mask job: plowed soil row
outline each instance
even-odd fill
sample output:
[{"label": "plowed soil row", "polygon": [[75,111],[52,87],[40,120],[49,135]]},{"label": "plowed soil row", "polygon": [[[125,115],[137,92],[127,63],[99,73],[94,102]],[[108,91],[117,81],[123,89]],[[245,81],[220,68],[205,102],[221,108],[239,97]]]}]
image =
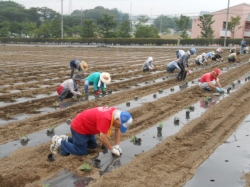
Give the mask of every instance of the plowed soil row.
[{"label": "plowed soil row", "polygon": [[[169,88],[179,83],[176,79],[170,79],[170,80],[157,83],[130,90],[126,90],[120,93],[113,94],[97,100],[93,100],[75,105],[69,108],[47,114],[39,115],[20,121],[14,122],[9,123],[0,127],[0,131],[3,136],[0,137],[0,143],[6,142],[12,139],[17,139],[23,134],[28,134],[35,131],[47,128],[51,126],[59,124],[65,122],[65,118],[72,118],[78,113],[83,110],[96,106],[105,105],[113,106],[122,102],[133,99],[133,96],[136,95],[140,97],[156,92],[160,89],[164,89]],[[195,78],[199,78],[203,74],[213,69],[213,67],[209,67],[208,69],[204,69],[193,73],[192,76],[188,77],[187,82]],[[238,75],[248,71],[249,65],[250,64],[246,64],[239,68],[230,71],[236,71],[240,68]],[[25,104],[23,109],[29,110],[31,111],[35,109],[33,104],[31,108],[25,108]],[[23,104],[18,104],[20,105],[15,107],[19,110],[24,105]],[[217,65],[222,67],[226,66],[226,64],[221,64]],[[9,113],[12,113],[16,109],[12,108]],[[8,108],[11,108],[11,105],[4,108],[8,111]],[[25,102],[26,106],[27,107],[29,106],[29,102]],[[64,118],[61,117],[64,116]]]},{"label": "plowed soil row", "polygon": [[[193,173],[200,163],[235,130],[245,116],[249,113],[250,101],[250,83],[247,83],[244,87],[230,95],[230,96],[211,108],[199,118],[186,125],[180,133],[167,139],[151,151],[140,156],[130,163],[106,175],[92,185],[94,186],[129,186],[166,186],[180,186],[193,175]],[[49,151],[49,147],[50,143],[45,143],[32,148],[23,148],[16,151],[9,156],[0,160],[2,166],[0,170],[2,181],[1,186],[13,186],[17,185],[21,187],[25,186],[36,186],[43,180],[66,168],[79,174],[78,167],[86,160],[98,153],[98,150],[86,157],[80,157],[72,156],[66,157],[58,156],[56,161],[52,163],[48,163],[45,158]],[[181,91],[177,94],[173,94],[130,110],[135,120],[129,131],[121,138],[123,140],[146,129],[159,121],[168,117],[207,96],[208,95],[197,87],[199,86],[195,86]],[[223,74],[220,79],[223,85],[228,84],[250,70],[250,65],[246,64],[236,68],[227,73]],[[116,98],[118,100],[131,93],[126,92]],[[97,176],[98,171],[94,170],[87,175]],[[107,97],[92,104],[102,104]],[[54,118],[50,115],[47,121],[49,122]],[[72,107],[70,111],[74,113]],[[65,113],[60,115],[65,117]]]}]

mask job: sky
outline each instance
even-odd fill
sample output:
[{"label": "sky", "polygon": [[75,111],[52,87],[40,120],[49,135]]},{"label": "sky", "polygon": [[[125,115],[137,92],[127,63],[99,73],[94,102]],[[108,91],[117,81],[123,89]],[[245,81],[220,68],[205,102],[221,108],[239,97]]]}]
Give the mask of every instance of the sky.
[{"label": "sky", "polygon": [[[230,7],[243,3],[247,3],[250,4],[250,0],[189,0],[63,0],[63,14],[69,14],[71,10],[79,10],[92,9],[98,6],[102,6],[109,9],[117,8],[121,12],[130,14],[135,15],[146,15],[156,17],[162,14],[165,15],[178,15],[182,14],[188,16],[192,16],[199,15],[200,11],[214,12],[222,9],[226,9],[228,5],[228,2],[230,2]],[[47,7],[61,13],[61,0],[12,0],[26,7],[24,8],[37,7]],[[72,6],[70,6],[70,1],[71,3]]]}]

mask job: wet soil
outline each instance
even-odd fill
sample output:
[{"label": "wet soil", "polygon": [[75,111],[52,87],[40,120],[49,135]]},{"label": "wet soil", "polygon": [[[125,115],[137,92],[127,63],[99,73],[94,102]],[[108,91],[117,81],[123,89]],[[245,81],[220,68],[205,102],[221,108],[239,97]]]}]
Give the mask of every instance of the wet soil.
[{"label": "wet soil", "polygon": [[[96,179],[89,186],[129,186],[175,186],[182,186],[192,177],[196,169],[237,127],[249,113],[250,101],[250,83],[248,82],[239,90],[233,93],[218,104],[211,107],[202,115],[188,124],[178,133],[168,138],[148,152],[139,155],[130,163],[100,177],[98,169],[94,168],[86,174],[78,169],[80,165],[96,156],[101,150],[101,145],[85,157],[72,156],[64,157],[57,154],[55,162],[47,162],[50,142],[31,147],[22,147],[7,157],[0,159],[1,165],[0,186],[18,186],[22,187],[41,186],[42,182],[59,172],[66,169],[82,176],[90,176]],[[64,123],[67,118],[73,118],[76,114],[85,109],[97,106],[106,105],[113,106],[132,99],[136,96],[140,97],[181,84],[175,79],[168,79],[164,81],[128,89],[123,88],[129,84],[134,85],[135,81],[142,82],[170,75],[165,72],[143,73],[140,70],[141,65],[150,54],[156,61],[159,59],[158,65],[160,70],[164,70],[167,63],[175,59],[175,49],[118,49],[114,48],[104,49],[81,49],[42,47],[18,47],[0,46],[2,53],[0,57],[0,67],[2,71],[6,62],[19,77],[23,77],[20,82],[25,80],[24,71],[30,71],[29,76],[37,76],[31,72],[39,67],[38,73],[47,75],[36,79],[39,83],[28,83],[27,90],[19,93],[2,93],[1,98],[5,101],[14,97],[24,97],[31,92],[33,86],[47,84],[43,78],[60,78],[52,83],[59,85],[64,77],[69,75],[69,61],[74,58],[83,58],[91,65],[89,72],[98,71],[107,71],[117,75],[112,79],[120,82],[112,82],[109,87],[120,92],[98,99],[76,104],[70,107],[45,114],[36,114],[26,119],[5,124],[0,127],[0,140],[1,144],[17,139],[22,135],[34,132]],[[127,133],[120,138],[124,140],[150,127],[211,94],[200,90],[198,86],[193,86],[176,93],[130,109],[134,119],[133,124]],[[37,99],[33,101],[1,107],[0,119],[10,113],[14,114],[30,112],[35,107],[53,106],[56,96],[52,96],[47,98]],[[241,64],[220,76],[221,85],[227,85],[241,76],[250,71],[250,64]],[[215,66],[221,68],[228,67],[227,62],[193,72],[187,79],[189,82],[212,70]],[[1,84],[15,84],[15,78],[11,77],[10,69],[5,70]],[[57,86],[51,85],[47,88],[35,88],[39,93],[44,93],[55,90]],[[199,53],[210,51],[212,49],[199,49]],[[10,88],[6,86],[6,92],[19,87]],[[250,56],[244,56],[242,61],[247,61]],[[121,78],[127,79],[123,84]],[[143,77],[129,77],[139,75]],[[21,59],[19,54],[24,54]],[[166,56],[170,59],[165,61]],[[38,65],[44,63],[42,67]]]}]

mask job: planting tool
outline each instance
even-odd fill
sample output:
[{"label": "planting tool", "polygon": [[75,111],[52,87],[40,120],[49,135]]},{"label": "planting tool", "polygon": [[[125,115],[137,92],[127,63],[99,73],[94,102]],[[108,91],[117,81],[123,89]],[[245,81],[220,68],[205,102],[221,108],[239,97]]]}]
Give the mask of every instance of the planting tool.
[{"label": "planting tool", "polygon": [[19,140],[21,141],[19,142],[23,144],[28,142],[29,140],[29,138],[25,135],[23,135]]}]

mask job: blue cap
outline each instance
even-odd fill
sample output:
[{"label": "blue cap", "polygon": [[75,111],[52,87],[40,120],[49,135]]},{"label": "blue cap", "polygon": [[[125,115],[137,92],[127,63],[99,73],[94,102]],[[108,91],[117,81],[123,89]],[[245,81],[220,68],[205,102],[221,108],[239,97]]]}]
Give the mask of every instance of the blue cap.
[{"label": "blue cap", "polygon": [[131,125],[133,120],[131,114],[129,112],[125,111],[124,111],[120,113],[120,125],[121,123],[120,127],[120,131],[123,133],[124,133],[126,132],[128,127]]},{"label": "blue cap", "polygon": [[191,48],[190,51],[192,51],[193,54],[196,55],[196,49],[195,48]]}]

